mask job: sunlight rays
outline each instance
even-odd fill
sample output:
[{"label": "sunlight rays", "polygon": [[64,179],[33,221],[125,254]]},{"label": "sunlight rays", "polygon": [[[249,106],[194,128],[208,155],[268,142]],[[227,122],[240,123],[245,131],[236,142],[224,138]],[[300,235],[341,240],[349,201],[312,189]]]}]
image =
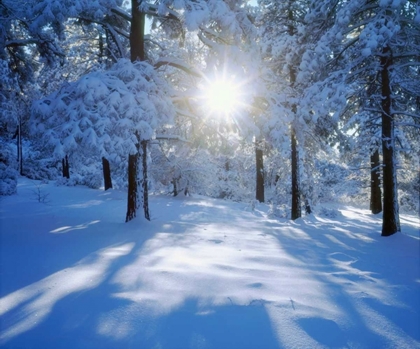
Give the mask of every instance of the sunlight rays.
[{"label": "sunlight rays", "polygon": [[213,81],[209,82],[205,89],[205,104],[208,109],[214,114],[220,115],[229,115],[235,112],[239,108],[240,104],[241,93],[240,86],[232,81],[225,79],[218,79]]},{"label": "sunlight rays", "polygon": [[221,74],[209,75],[204,76],[204,82],[199,87],[199,95],[198,99],[202,109],[206,118],[221,122],[232,123],[239,127],[237,120],[238,116],[251,110],[253,106],[254,93],[251,87],[252,78],[238,78],[234,73],[228,73],[226,67]]}]

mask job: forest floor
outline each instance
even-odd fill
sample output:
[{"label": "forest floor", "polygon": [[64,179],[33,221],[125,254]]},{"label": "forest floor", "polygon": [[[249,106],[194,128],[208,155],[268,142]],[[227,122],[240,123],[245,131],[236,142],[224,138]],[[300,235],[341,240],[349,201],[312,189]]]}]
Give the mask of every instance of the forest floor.
[{"label": "forest floor", "polygon": [[380,236],[381,217],[361,208],[330,204],[327,210],[293,221],[268,216],[268,206],[261,204],[252,209],[250,205],[196,196],[186,197],[151,196],[151,223],[139,218],[125,224],[126,193],[116,190],[103,191],[79,187],[58,186],[20,178],[17,195],[0,198],[0,348],[93,348],[267,349],[272,348],[420,348],[420,219],[414,215],[401,215],[402,232],[386,238]]}]

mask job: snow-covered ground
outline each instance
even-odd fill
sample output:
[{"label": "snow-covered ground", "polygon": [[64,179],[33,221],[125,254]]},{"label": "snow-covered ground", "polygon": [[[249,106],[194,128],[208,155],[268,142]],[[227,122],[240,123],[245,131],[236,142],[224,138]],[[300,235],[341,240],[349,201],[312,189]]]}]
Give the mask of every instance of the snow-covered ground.
[{"label": "snow-covered ground", "polygon": [[420,348],[420,276],[419,221],[417,216],[401,215],[402,233],[386,238],[380,236],[380,217],[354,207],[336,207],[294,222],[269,218],[266,205],[258,205],[253,212],[248,205],[199,197],[151,196],[152,222],[138,218],[125,224],[126,194],[116,190],[107,192],[79,187],[60,187],[19,178],[18,195],[0,198],[0,347],[5,348],[216,348],[256,348]]}]

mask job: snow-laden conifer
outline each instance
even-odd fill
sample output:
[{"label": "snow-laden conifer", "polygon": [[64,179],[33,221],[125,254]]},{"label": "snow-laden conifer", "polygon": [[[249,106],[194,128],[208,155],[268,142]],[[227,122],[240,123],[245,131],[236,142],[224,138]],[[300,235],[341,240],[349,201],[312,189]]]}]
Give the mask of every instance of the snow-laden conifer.
[{"label": "snow-laden conifer", "polygon": [[89,159],[96,158],[99,163],[102,156],[109,159],[114,168],[120,168],[121,164],[125,164],[129,154],[136,154],[139,141],[152,139],[156,128],[161,125],[170,122],[173,117],[174,111],[169,97],[170,93],[168,86],[151,65],[145,62],[131,62],[125,59],[121,59],[107,71],[93,72],[84,76],[77,81],[63,86],[60,90],[45,98],[34,102],[32,112],[32,131],[34,135],[42,136],[45,143],[49,145],[56,158],[62,158],[66,155],[71,156],[74,162],[82,164]]}]

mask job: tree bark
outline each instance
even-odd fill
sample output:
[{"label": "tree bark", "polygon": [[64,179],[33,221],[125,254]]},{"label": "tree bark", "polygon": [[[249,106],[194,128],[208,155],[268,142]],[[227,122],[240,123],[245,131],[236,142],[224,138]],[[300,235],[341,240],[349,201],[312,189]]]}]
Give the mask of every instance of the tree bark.
[{"label": "tree bark", "polygon": [[312,213],[311,205],[309,199],[305,198],[305,213],[308,215]]},{"label": "tree bark", "polygon": [[257,199],[261,203],[265,201],[264,192],[264,171],[263,156],[262,141],[256,141],[255,144],[256,166],[256,201]]},{"label": "tree bark", "polygon": [[109,162],[105,157],[102,157],[103,172],[104,180],[104,187],[105,191],[111,188],[112,188],[112,184],[110,167]]},{"label": "tree bark", "polygon": [[131,61],[133,62],[137,60],[144,61],[145,59],[144,41],[145,27],[145,14],[139,10],[139,6],[142,0],[131,0],[132,10],[132,15],[130,35],[130,47]]},{"label": "tree bark", "polygon": [[66,154],[65,158],[62,159],[62,173],[63,177],[70,178],[69,167],[68,157]]},{"label": "tree bark", "polygon": [[137,173],[139,154],[138,153],[134,154],[130,154],[128,161],[128,200],[127,205],[126,222],[127,222],[135,218],[138,206],[138,192]]},{"label": "tree bark", "polygon": [[395,144],[394,121],[391,111],[392,93],[390,86],[389,68],[392,64],[392,52],[387,45],[382,52],[382,57],[380,58],[382,69],[381,73],[382,95],[382,110],[381,114],[382,128],[383,173],[383,213],[382,236],[389,236],[400,231],[399,212],[397,185],[396,165],[395,156]]},{"label": "tree bark", "polygon": [[[292,123],[291,130],[291,165],[292,196],[291,219],[294,220],[301,217],[301,202],[300,198],[301,194],[300,192],[299,171],[299,166],[297,145],[295,129]],[[291,37],[295,35],[296,29],[292,23],[294,22],[294,16],[293,11],[289,8],[288,15],[289,22],[288,29],[288,33]],[[291,88],[293,89],[296,81],[296,71],[295,67],[291,64],[289,73],[290,83]],[[291,107],[295,120],[296,118],[297,108],[295,103]]]},{"label": "tree bark", "polygon": [[376,214],[382,212],[382,201],[380,183],[380,164],[379,151],[377,150],[370,156],[371,162],[371,188],[370,207],[371,213]]},{"label": "tree bark", "polygon": [[294,129],[292,126],[291,133],[291,162],[292,170],[291,168],[292,176],[292,200],[291,219],[294,220],[301,217],[301,209],[300,194],[299,175],[298,160],[298,156],[297,143]]},{"label": "tree bark", "polygon": [[[131,0],[132,12],[130,35],[130,53],[131,61],[135,62],[136,60],[145,61],[144,40],[145,14],[139,10],[140,0]],[[128,165],[128,195],[127,206],[126,223],[136,217],[136,212],[138,208],[139,195],[138,190],[138,167],[140,143],[139,135],[135,134],[138,140],[137,148],[138,152],[133,155],[129,154]],[[147,142],[143,154],[143,159],[142,163],[143,167],[143,180],[142,184],[143,196],[143,205],[145,217],[146,219],[150,220],[148,204],[147,166]],[[142,149],[145,141],[141,142]]]},{"label": "tree bark", "polygon": [[143,200],[144,217],[148,220],[150,221],[149,207],[148,192],[148,176],[147,155],[147,142],[148,141],[144,140],[141,142],[142,156],[143,178],[142,178]]},{"label": "tree bark", "polygon": [[19,117],[19,121],[16,132],[15,136],[17,137],[17,156],[19,172],[20,175],[23,175],[23,157],[22,152],[23,154],[22,147],[22,124],[21,117]]}]

